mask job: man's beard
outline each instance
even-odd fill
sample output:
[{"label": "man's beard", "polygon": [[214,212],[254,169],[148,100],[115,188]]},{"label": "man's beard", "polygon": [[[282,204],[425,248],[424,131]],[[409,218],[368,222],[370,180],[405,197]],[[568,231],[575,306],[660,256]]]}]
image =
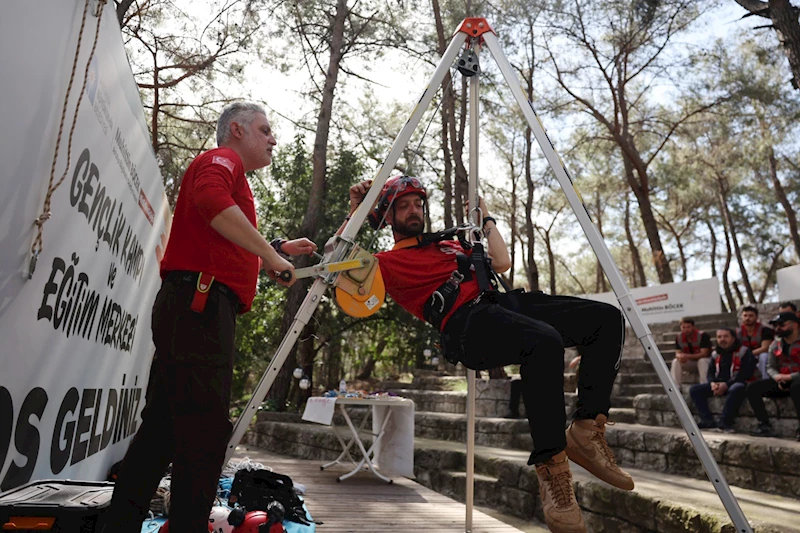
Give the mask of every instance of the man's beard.
[{"label": "man's beard", "polygon": [[781,329],[777,329],[777,327],[774,331],[775,336],[781,338],[786,337],[791,335],[791,330]]},{"label": "man's beard", "polygon": [[[423,233],[424,225],[422,219],[415,217],[410,217],[411,220],[407,219],[403,222],[395,221],[393,228],[395,232],[408,237],[414,237]],[[410,224],[416,222],[416,226],[411,228]]]}]

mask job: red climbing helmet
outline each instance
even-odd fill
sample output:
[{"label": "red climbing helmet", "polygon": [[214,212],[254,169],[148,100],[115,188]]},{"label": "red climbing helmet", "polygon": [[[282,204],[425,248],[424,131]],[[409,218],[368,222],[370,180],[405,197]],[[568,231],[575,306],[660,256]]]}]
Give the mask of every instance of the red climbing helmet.
[{"label": "red climbing helmet", "polygon": [[233,533],[259,533],[259,529],[261,525],[267,523],[268,519],[268,514],[264,511],[252,511],[247,512],[242,523],[234,527]]},{"label": "red climbing helmet", "polygon": [[373,229],[378,230],[385,227],[385,215],[390,205],[399,198],[408,194],[417,194],[427,201],[427,192],[419,179],[415,177],[405,176],[395,176],[390,178],[385,182],[379,199],[376,205],[368,215],[368,222]]}]

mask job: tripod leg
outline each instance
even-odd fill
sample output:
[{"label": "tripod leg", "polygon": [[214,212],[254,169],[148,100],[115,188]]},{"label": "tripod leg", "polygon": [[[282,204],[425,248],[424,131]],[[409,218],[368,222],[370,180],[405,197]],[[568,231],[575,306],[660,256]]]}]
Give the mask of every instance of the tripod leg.
[{"label": "tripod leg", "polygon": [[581,226],[617,297],[623,312],[646,352],[711,482],[738,532],[752,533],[752,529],[698,428],[679,389],[673,380],[648,327],[644,321],[625,281],[618,269],[603,239],[586,210],[564,165],[554,148],[532,106],[525,97],[517,79],[494,34],[489,32],[483,36],[489,49],[520,107]]}]

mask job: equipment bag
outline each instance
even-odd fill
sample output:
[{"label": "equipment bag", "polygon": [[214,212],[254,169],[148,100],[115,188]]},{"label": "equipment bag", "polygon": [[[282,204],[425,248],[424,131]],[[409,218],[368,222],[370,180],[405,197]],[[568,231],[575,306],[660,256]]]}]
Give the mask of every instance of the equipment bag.
[{"label": "equipment bag", "polygon": [[285,511],[285,519],[305,525],[309,525],[314,522],[307,515],[303,506],[303,501],[294,490],[291,478],[285,475],[276,473],[266,470],[239,470],[235,475],[231,488],[231,492],[228,502],[231,507],[237,504],[250,511],[268,511],[268,507],[271,502],[276,501],[282,505]]}]

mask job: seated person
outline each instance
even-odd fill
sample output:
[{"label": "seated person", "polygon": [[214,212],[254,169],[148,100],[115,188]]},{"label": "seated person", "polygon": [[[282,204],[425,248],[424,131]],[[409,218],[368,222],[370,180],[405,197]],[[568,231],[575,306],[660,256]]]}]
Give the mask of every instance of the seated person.
[{"label": "seated person", "polygon": [[768,357],[768,351],[774,337],[774,333],[772,329],[762,324],[758,319],[758,309],[753,306],[746,306],[742,309],[741,316],[742,321],[738,334],[738,338],[742,345],[750,348],[757,361],[757,367],[760,373],[760,379],[767,378],[766,368]]},{"label": "seated person", "polygon": [[710,356],[712,345],[708,334],[696,328],[694,319],[685,317],[680,320],[680,333],[677,334],[675,343],[676,355],[671,365],[671,373],[676,385],[680,387],[682,380],[682,373],[683,369],[698,371],[700,383],[706,383],[708,378],[708,370],[711,363]]},{"label": "seated person", "polygon": [[[751,350],[737,339],[732,329],[722,328],[716,332],[717,347],[712,353],[711,359],[714,364],[709,366],[708,375],[708,382],[693,385],[690,389],[690,396],[700,415],[701,419],[698,425],[701,429],[718,428],[727,433],[733,433],[733,423],[744,400],[746,389],[746,382],[753,376],[756,365],[756,360]],[[721,419],[717,425],[708,406],[708,398],[715,396],[727,396]]]},{"label": "seated person", "polygon": [[800,313],[798,313],[797,305],[790,301],[786,301],[779,304],[778,314],[787,311],[795,313],[800,319]]},{"label": "seated person", "polygon": [[[759,427],[750,434],[754,436],[775,436],[764,402],[763,397],[777,398],[790,396],[800,418],[800,320],[795,313],[788,311],[783,311],[769,322],[774,326],[775,338],[769,349],[769,357],[766,371],[769,377],[765,379],[751,383],[747,386],[746,393],[749,402],[759,423]],[[800,427],[795,437],[800,441]]]}]

